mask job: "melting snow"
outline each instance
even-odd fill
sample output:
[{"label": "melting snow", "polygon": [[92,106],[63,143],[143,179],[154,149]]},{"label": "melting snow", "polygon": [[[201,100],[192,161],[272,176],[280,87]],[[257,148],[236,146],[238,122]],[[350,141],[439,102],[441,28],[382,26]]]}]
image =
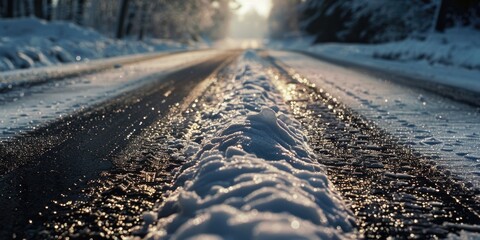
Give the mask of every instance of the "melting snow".
[{"label": "melting snow", "polygon": [[300,124],[289,115],[287,107],[266,76],[261,74],[265,70],[252,53],[248,52],[240,62],[234,79],[225,86],[223,102],[210,113],[204,113],[203,118],[205,123],[199,130],[204,134],[204,139],[200,145],[189,141],[184,154],[189,156],[186,163],[180,170],[175,183],[176,188],[163,203],[158,210],[159,221],[157,225],[148,229],[147,239],[187,239],[341,239],[354,236],[354,219],[352,214],[346,207],[327,179],[323,166],[316,161],[312,151],[308,146]]},{"label": "melting snow", "polygon": [[294,69],[298,73],[337,98],[351,108],[361,114],[392,134],[411,147],[425,156],[429,156],[440,164],[448,167],[457,175],[472,183],[476,187],[480,187],[480,166],[479,162],[480,156],[480,114],[477,108],[442,97],[423,90],[408,87],[380,79],[339,66],[307,57],[302,54],[272,51],[270,54]]}]

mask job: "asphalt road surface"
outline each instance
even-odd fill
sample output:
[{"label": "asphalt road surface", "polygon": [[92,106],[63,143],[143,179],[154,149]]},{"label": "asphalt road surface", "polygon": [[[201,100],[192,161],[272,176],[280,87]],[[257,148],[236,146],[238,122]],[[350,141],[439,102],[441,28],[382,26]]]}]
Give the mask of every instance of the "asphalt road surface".
[{"label": "asphalt road surface", "polygon": [[[242,52],[232,49],[198,64],[177,71],[132,91],[10,141],[0,144],[0,207],[0,238],[24,237],[40,239],[66,237],[82,239],[88,237],[101,238],[124,237],[133,234],[141,237],[143,233],[131,233],[129,229],[142,223],[139,215],[153,206],[169,188],[168,182],[172,179],[171,170],[182,165],[183,161],[173,157],[165,136],[180,137],[185,126],[190,124],[195,114],[181,107],[196,102],[198,112],[202,112],[203,100],[215,105],[215,82],[233,79],[224,69],[235,62]],[[308,130],[309,143],[318,155],[319,161],[327,166],[329,178],[357,217],[359,233],[368,238],[384,238],[391,236],[402,238],[438,238],[480,223],[479,192],[454,178],[437,166],[435,162],[410,148],[393,136],[334,98],[327,92],[298,75],[290,74],[287,67],[266,52],[258,51],[259,55],[278,86],[294,86],[285,98],[298,121]],[[149,183],[144,177],[145,171],[157,172],[157,178]],[[476,95],[460,101],[476,99]],[[84,232],[85,227],[92,231]]]},{"label": "asphalt road surface", "polygon": [[3,143],[0,147],[0,167],[2,175],[0,181],[0,205],[2,209],[0,213],[1,238],[7,239],[15,235],[22,238],[25,227],[41,218],[42,212],[47,203],[60,196],[74,186],[78,186],[112,167],[111,157],[121,150],[137,135],[145,128],[164,116],[172,106],[182,101],[186,96],[194,94],[190,91],[205,80],[223,65],[233,60],[240,53],[236,51],[229,51],[205,62],[180,70],[152,83],[75,115],[61,120],[13,141]]}]

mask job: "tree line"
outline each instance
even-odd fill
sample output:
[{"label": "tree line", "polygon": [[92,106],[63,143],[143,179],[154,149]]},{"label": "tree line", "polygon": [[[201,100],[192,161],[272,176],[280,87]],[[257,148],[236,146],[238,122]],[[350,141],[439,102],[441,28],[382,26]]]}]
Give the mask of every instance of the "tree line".
[{"label": "tree line", "polygon": [[270,37],[275,38],[287,38],[291,36],[306,35],[313,36],[316,43],[323,42],[342,42],[373,43],[395,41],[410,37],[421,38],[432,32],[442,32],[449,28],[456,27],[469,27],[480,31],[480,1],[476,0],[370,0],[366,1],[358,0],[274,0],[273,6],[269,20]]},{"label": "tree line", "polygon": [[146,36],[157,38],[170,39],[189,41],[205,38],[214,40],[224,37],[226,33],[231,12],[229,6],[230,0],[0,0],[0,18],[34,17],[48,21],[59,20],[72,22],[79,25],[93,28],[100,32],[112,37],[121,38],[129,37],[141,40]]}]

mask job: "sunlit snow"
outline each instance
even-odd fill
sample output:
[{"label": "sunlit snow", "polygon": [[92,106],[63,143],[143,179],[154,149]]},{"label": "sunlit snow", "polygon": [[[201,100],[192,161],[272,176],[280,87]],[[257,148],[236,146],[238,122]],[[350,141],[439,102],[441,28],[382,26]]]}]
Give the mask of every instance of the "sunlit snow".
[{"label": "sunlit snow", "polygon": [[306,142],[301,125],[290,116],[286,106],[269,79],[261,73],[265,71],[252,52],[248,52],[235,69],[235,78],[225,85],[223,102],[210,112],[206,112],[203,116],[205,123],[200,129],[204,138],[201,144],[188,141],[185,152],[189,157],[186,164],[182,166],[175,184],[176,190],[172,192],[158,210],[159,221],[157,225],[149,228],[147,239],[167,238],[176,239],[183,239],[191,237],[214,239],[220,238],[239,239],[342,239],[354,235],[354,221],[351,213],[334,190],[326,176],[323,166],[317,162]]},{"label": "sunlit snow", "polygon": [[[378,125],[424,155],[430,157],[442,165],[447,167],[457,175],[469,181],[476,187],[480,187],[480,166],[478,162],[480,158],[480,114],[476,108],[456,101],[450,100],[424,90],[411,88],[354,71],[332,64],[316,60],[297,53],[278,52],[272,51],[272,55],[293,68],[296,73],[300,73],[321,88],[330,93],[359,113],[372,120]],[[318,69],[324,70],[319,73]]]}]

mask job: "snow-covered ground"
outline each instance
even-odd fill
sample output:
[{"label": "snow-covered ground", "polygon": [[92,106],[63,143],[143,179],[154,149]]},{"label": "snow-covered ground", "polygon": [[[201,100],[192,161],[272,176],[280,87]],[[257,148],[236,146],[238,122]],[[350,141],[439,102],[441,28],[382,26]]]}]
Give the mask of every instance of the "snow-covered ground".
[{"label": "snow-covered ground", "polygon": [[[205,60],[222,52],[215,50],[205,50],[204,51],[186,52],[164,56],[160,59],[154,59],[109,70],[98,73],[69,78],[61,81],[53,81],[49,83],[31,87],[22,87],[0,94],[0,141],[10,138],[21,133],[31,131],[56,119],[66,116],[140,86],[158,79],[163,76],[176,70]],[[58,66],[56,70],[61,72],[63,67],[69,69],[73,66]],[[89,63],[77,63],[80,69]]]},{"label": "snow-covered ground", "polygon": [[475,70],[480,71],[480,42],[477,40],[480,39],[480,31],[467,28],[453,28],[445,30],[445,33],[435,33],[428,35],[424,40],[413,39],[409,39],[398,42],[394,42],[381,44],[371,48],[365,47],[364,49],[365,53],[371,55],[375,58],[396,61],[405,62],[418,61],[426,63],[430,65],[450,66]]},{"label": "snow-covered ground", "polygon": [[391,71],[418,78],[435,83],[439,83],[471,91],[480,92],[480,41],[480,32],[467,28],[455,28],[447,30],[445,33],[433,33],[429,35],[422,40],[418,39],[407,39],[402,41],[379,44],[352,44],[334,43],[311,45],[313,39],[308,37],[303,39],[293,39],[289,41],[269,42],[268,47],[279,49],[290,49],[311,52],[327,58],[358,64],[378,69]]},{"label": "snow-covered ground", "polygon": [[297,77],[303,76],[320,88],[328,92],[352,109],[369,119],[413,148],[423,154],[431,157],[441,165],[457,175],[473,183],[474,187],[480,187],[480,113],[477,108],[451,100],[442,97],[423,90],[403,86],[392,82],[377,78],[343,67],[315,59],[298,53],[271,51],[272,56],[289,66],[292,76],[298,73]]},{"label": "snow-covered ground", "polygon": [[64,63],[86,61],[97,59],[129,54],[150,52],[175,49],[184,49],[187,47],[178,43],[161,40],[156,40],[148,39],[144,42],[125,40],[116,40],[104,36],[94,30],[80,27],[72,23],[59,21],[48,22],[34,18],[25,18],[21,19],[0,19],[0,71],[5,71],[14,69],[47,66]]},{"label": "snow-covered ground", "polygon": [[[268,78],[266,69],[253,52],[247,52],[237,65],[231,68],[235,77],[229,81],[219,83],[221,88],[218,104],[201,113],[200,122],[190,129],[203,139],[200,144],[190,139],[178,144],[184,145],[183,155],[188,158],[179,171],[173,192],[167,194],[167,198],[156,212],[144,214],[146,226],[136,231],[148,231],[147,239],[341,239],[355,237],[353,216],[327,179],[324,167],[319,164],[307,143],[301,124],[290,115],[288,108],[274,84],[275,79]],[[158,224],[149,227],[156,219],[160,217]]]}]

